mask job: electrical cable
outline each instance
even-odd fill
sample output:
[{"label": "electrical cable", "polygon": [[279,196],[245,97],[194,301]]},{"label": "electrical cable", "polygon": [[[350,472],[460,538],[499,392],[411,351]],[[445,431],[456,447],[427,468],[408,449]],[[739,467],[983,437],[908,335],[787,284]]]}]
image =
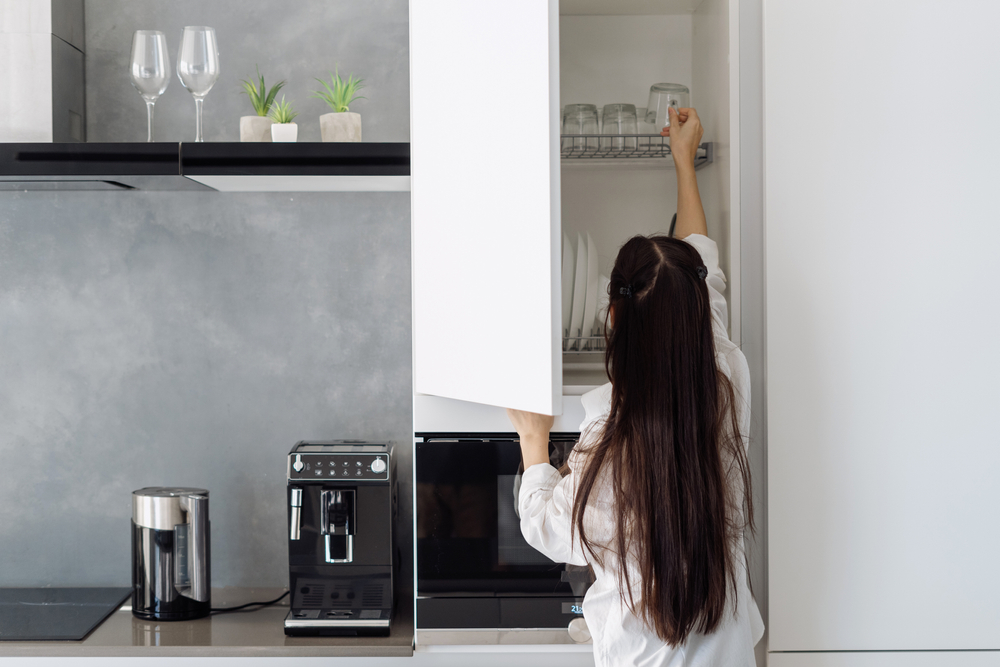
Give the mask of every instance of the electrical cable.
[{"label": "electrical cable", "polygon": [[[253,606],[257,606],[261,608],[275,604],[288,596],[290,591],[286,591],[280,596],[274,600],[263,602],[252,602],[233,607],[217,608],[211,608],[209,613],[221,613],[232,612],[242,610]],[[255,609],[251,611],[257,611],[260,609]]]},{"label": "electrical cable", "polygon": [[676,227],[677,214],[675,213],[671,221],[668,233],[668,237],[674,237],[675,225]]}]

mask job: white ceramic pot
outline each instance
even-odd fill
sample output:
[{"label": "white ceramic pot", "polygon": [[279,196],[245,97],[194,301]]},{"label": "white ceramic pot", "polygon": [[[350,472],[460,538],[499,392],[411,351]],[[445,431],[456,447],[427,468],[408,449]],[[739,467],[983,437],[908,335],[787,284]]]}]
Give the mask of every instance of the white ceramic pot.
[{"label": "white ceramic pot", "polygon": [[297,137],[298,127],[296,123],[283,123],[285,124],[273,123],[270,128],[271,136],[273,142],[297,142]]},{"label": "white ceramic pot", "polygon": [[362,142],[362,128],[361,115],[354,112],[343,112],[341,113],[328,113],[320,116],[321,137],[323,142]]},{"label": "white ceramic pot", "polygon": [[240,142],[271,142],[272,138],[270,129],[274,122],[269,117],[255,116],[244,116],[240,118]]}]

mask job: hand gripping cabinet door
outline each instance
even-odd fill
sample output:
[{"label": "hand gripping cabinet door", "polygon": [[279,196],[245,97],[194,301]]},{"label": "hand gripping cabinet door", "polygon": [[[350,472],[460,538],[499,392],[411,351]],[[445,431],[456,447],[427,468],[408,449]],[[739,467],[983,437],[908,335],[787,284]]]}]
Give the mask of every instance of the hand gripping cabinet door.
[{"label": "hand gripping cabinet door", "polygon": [[299,441],[288,455],[287,480],[289,566],[291,609],[284,622],[286,635],[388,635],[394,604],[394,581],[398,566],[394,530],[396,515],[395,459],[393,444],[350,440],[315,442]]}]

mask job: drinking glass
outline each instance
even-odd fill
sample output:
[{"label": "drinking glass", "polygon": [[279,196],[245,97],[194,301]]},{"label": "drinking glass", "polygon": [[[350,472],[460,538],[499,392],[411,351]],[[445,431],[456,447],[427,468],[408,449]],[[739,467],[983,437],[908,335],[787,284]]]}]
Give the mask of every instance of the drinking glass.
[{"label": "drinking glass", "polygon": [[[636,108],[633,104],[610,104],[603,107],[602,116],[602,134],[611,135],[638,135]],[[610,140],[610,146],[612,150],[635,149],[637,140],[635,136],[630,138],[618,136],[613,136]]]},{"label": "drinking glass", "polygon": [[204,142],[202,114],[204,98],[214,85],[220,73],[218,48],[214,28],[199,26],[188,26],[183,29],[180,46],[178,53],[177,73],[182,85],[193,94],[196,106],[196,142]]},{"label": "drinking glass", "polygon": [[147,142],[153,142],[153,122],[155,101],[167,90],[171,74],[165,34],[161,31],[139,30],[134,33],[132,45],[130,72],[132,85],[136,88],[145,102],[147,110],[148,129]]},{"label": "drinking glass", "polygon": [[[598,114],[596,105],[590,104],[571,104],[564,108],[562,118],[562,133],[569,135],[593,135],[598,134]],[[588,148],[596,149],[598,145],[597,138],[586,138],[582,137],[569,140],[574,150],[584,150]]]},{"label": "drinking glass", "polygon": [[646,116],[646,122],[656,125],[657,131],[669,125],[668,108],[672,108],[676,111],[680,108],[686,108],[690,106],[690,92],[688,88],[680,84],[664,83],[659,83],[651,86]]}]

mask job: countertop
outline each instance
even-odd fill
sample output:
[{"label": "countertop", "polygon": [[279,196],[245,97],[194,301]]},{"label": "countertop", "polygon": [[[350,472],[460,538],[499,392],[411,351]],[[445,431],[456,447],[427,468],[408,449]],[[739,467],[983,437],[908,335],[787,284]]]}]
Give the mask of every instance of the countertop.
[{"label": "countertop", "polygon": [[[187,656],[216,657],[322,657],[331,656],[380,657],[404,657],[413,655],[414,627],[411,604],[399,603],[388,637],[285,637],[282,623],[289,609],[287,598],[277,605],[257,610],[217,614],[193,621],[167,622],[146,621],[133,617],[129,600],[82,641],[0,642],[0,657],[183,657]],[[253,601],[274,599],[284,590],[276,588],[221,588],[212,590],[212,605],[218,607],[236,606]]]}]

